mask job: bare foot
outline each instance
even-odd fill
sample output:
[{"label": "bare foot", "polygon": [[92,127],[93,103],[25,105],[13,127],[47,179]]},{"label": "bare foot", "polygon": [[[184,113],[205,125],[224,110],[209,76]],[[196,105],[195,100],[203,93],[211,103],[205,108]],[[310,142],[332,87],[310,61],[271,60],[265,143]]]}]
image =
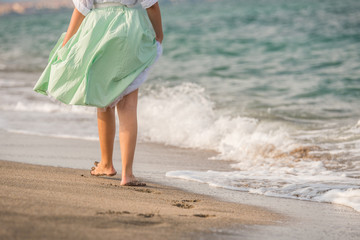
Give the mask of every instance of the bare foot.
[{"label": "bare foot", "polygon": [[130,175],[130,176],[123,175],[122,178],[120,185],[125,186],[146,186],[146,184],[137,180],[134,175]]},{"label": "bare foot", "polygon": [[96,166],[91,168],[90,174],[94,176],[105,176],[103,175],[109,176],[113,176],[117,174],[117,173],[113,166],[105,166],[98,162],[95,162],[94,165]]}]

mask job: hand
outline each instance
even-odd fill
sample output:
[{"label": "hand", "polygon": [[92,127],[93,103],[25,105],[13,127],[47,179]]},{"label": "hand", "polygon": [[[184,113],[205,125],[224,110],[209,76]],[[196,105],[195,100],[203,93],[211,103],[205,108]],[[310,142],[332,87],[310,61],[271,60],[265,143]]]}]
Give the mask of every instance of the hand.
[{"label": "hand", "polygon": [[163,36],[159,37],[157,36],[155,37],[156,41],[160,42],[160,44],[162,44],[163,38]]}]

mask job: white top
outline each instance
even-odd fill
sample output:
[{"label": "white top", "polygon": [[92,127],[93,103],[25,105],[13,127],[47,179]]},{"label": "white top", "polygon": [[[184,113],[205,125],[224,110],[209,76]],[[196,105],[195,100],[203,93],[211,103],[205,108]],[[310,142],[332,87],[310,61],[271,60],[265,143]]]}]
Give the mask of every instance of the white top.
[{"label": "white top", "polygon": [[135,6],[139,1],[140,3],[144,9],[148,8],[155,4],[159,0],[73,0],[74,5],[77,10],[85,16],[89,13],[92,8],[94,3],[116,2],[117,2],[130,7],[133,6]]}]

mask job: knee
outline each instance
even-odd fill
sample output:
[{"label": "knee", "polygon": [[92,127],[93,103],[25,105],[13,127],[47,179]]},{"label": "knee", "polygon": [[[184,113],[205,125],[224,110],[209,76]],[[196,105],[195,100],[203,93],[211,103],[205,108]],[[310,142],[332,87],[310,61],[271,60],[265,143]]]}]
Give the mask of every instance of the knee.
[{"label": "knee", "polygon": [[131,94],[124,96],[124,97],[117,105],[117,110],[120,111],[130,111],[135,110],[136,112],[137,106],[137,93],[131,93]]},{"label": "knee", "polygon": [[120,101],[117,106],[117,110],[120,111],[129,111],[136,110],[137,106],[137,102],[131,99],[124,99]]}]

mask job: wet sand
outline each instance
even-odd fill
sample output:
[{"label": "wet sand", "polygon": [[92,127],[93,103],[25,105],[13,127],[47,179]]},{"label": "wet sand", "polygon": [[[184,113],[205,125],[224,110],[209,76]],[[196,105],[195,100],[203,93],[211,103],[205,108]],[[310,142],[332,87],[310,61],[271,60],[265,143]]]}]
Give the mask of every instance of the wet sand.
[{"label": "wet sand", "polygon": [[239,229],[241,225],[265,225],[274,224],[284,218],[280,215],[263,208],[221,201],[203,195],[186,192],[171,187],[150,183],[145,187],[126,187],[120,186],[120,176],[110,177],[96,177],[90,176],[89,171],[76,169],[44,166],[4,161],[0,161],[0,211],[1,239],[109,239],[114,237],[118,238],[145,239],[198,239],[201,234],[209,235],[222,229]]}]

